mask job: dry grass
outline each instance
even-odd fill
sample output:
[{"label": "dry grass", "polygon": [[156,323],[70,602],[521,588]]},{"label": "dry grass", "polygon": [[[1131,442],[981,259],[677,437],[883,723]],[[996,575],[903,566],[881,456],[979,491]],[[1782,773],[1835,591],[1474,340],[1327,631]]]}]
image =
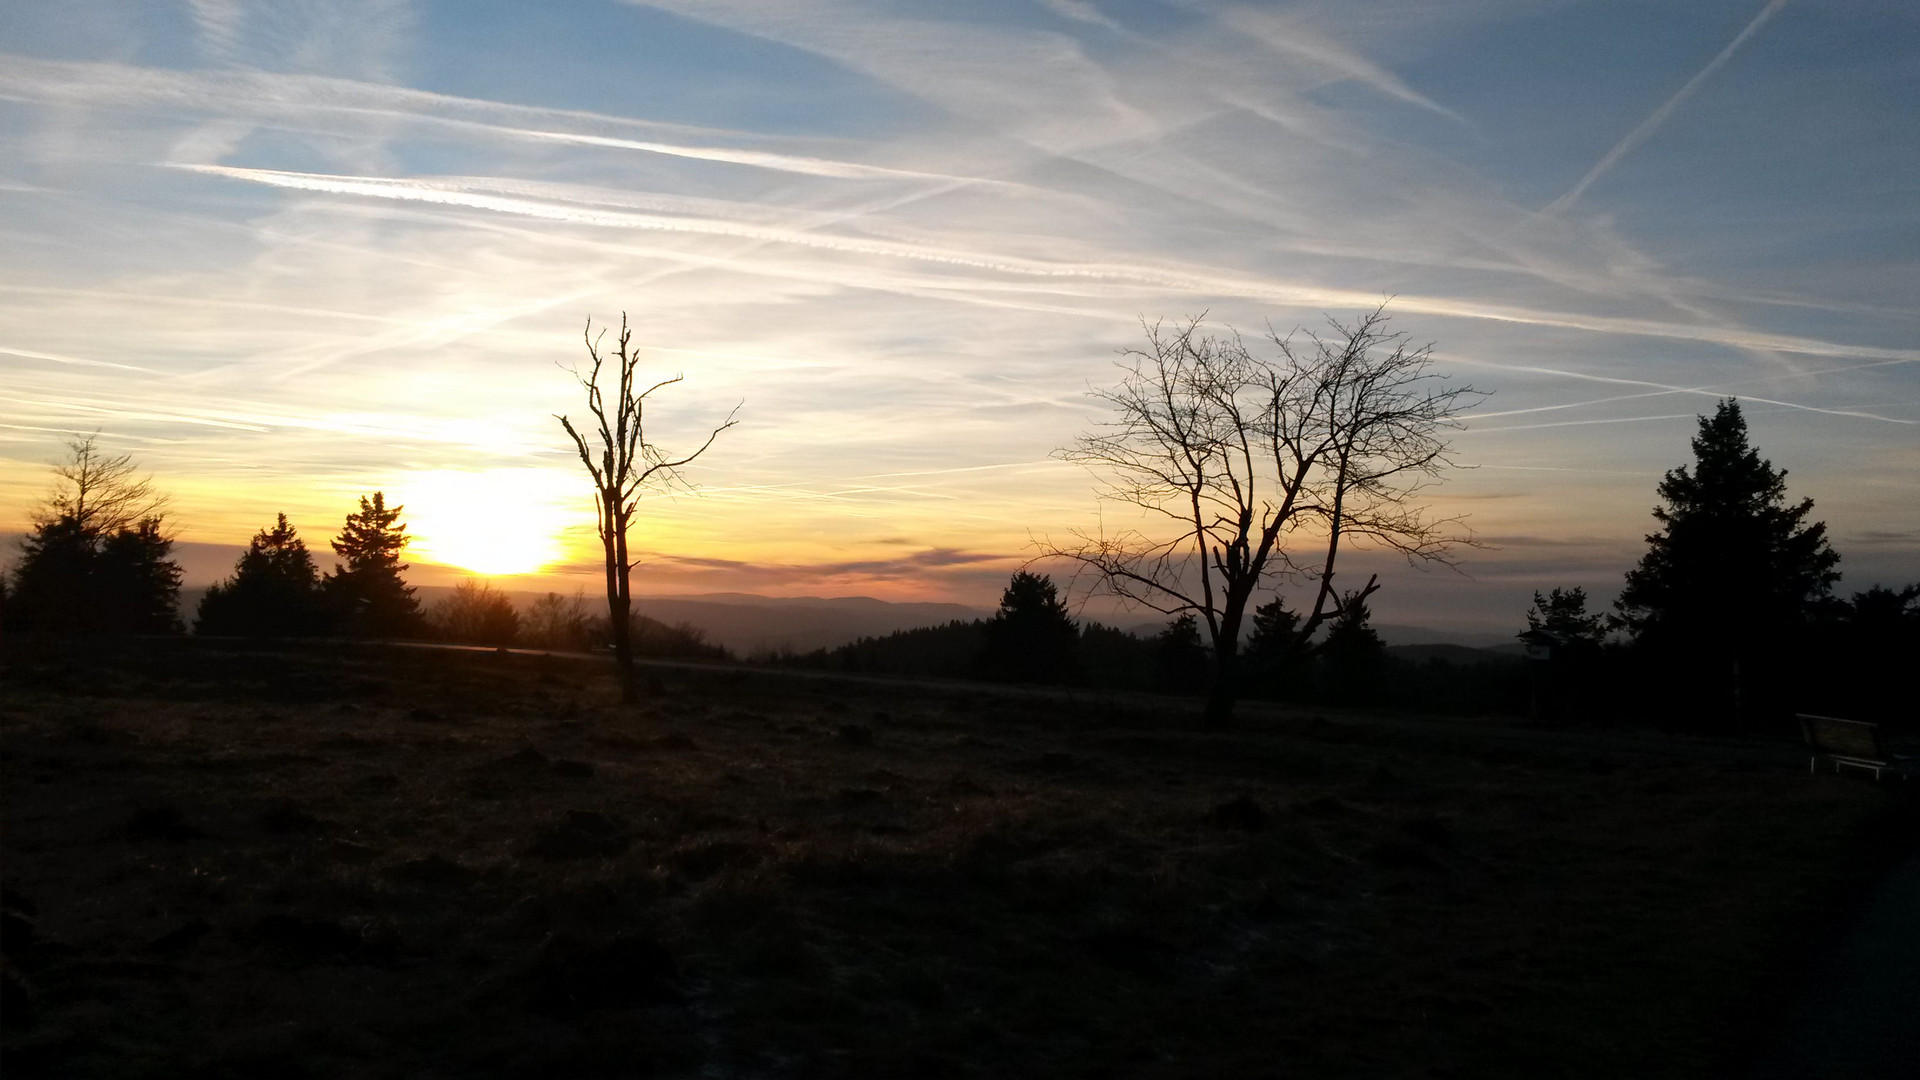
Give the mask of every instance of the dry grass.
[{"label": "dry grass", "polygon": [[1716,1076],[1735,1062],[1808,914],[1845,884],[1896,810],[1888,791],[1857,779],[1808,778],[1792,748],[1360,716],[1262,715],[1230,734],[1196,734],[1186,705],[702,669],[663,669],[647,705],[622,711],[598,666],[544,657],[370,649],[246,651],[189,642],[143,643],[104,662],[22,652],[17,641],[0,674],[9,972],[4,1068],[9,1076],[1459,1076]]}]

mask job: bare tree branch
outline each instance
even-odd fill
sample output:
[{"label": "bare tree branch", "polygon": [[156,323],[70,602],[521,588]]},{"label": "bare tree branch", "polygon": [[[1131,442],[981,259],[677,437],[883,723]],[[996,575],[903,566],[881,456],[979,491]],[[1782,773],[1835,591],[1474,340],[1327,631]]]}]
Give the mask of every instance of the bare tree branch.
[{"label": "bare tree branch", "polygon": [[1306,577],[1316,584],[1313,605],[1294,631],[1303,649],[1322,625],[1379,589],[1377,577],[1345,595],[1335,586],[1335,567],[1344,545],[1361,543],[1396,551],[1411,560],[1451,564],[1451,551],[1473,543],[1456,518],[1431,518],[1417,499],[1452,464],[1444,434],[1480,392],[1449,384],[1432,370],[1431,345],[1413,347],[1405,333],[1389,332],[1385,304],[1348,325],[1329,317],[1329,333],[1267,334],[1276,354],[1257,357],[1237,334],[1204,336],[1197,317],[1177,327],[1143,321],[1147,347],[1124,352],[1118,384],[1092,392],[1114,415],[1058,454],[1096,474],[1099,496],[1167,520],[1166,533],[1075,534],[1070,544],[1042,543],[1042,555],[1073,561],[1076,586],[1170,615],[1193,613],[1207,625],[1217,665],[1209,718],[1222,722],[1231,712],[1240,630],[1256,590],[1278,580]]},{"label": "bare tree branch", "polygon": [[[612,635],[621,676],[623,700],[631,703],[635,695],[629,615],[631,610],[629,528],[644,493],[693,489],[676,471],[696,460],[728,429],[737,424],[738,404],[692,453],[675,456],[647,439],[645,432],[645,404],[654,393],[684,380],[681,373],[636,390],[639,356],[635,349],[625,312],[612,352],[604,350],[605,329],[596,337],[590,317],[582,334],[591,364],[584,373],[577,366],[567,369],[585,392],[588,411],[594,420],[590,436],[583,435],[567,416],[555,414],[594,484],[598,533],[603,545],[605,582]],[[603,384],[603,372],[616,384],[611,407]]]}]

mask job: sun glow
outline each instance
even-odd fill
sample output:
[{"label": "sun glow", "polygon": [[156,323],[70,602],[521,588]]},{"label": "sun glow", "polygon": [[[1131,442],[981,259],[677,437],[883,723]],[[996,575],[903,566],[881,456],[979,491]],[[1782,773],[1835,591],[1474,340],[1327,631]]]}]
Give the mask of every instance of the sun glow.
[{"label": "sun glow", "polygon": [[563,532],[591,520],[591,506],[583,508],[574,484],[554,473],[530,468],[470,472],[449,470],[414,473],[393,488],[389,503],[402,503],[409,534],[413,539],[407,553],[422,560],[453,566],[488,576],[527,574],[542,571],[566,558]]}]

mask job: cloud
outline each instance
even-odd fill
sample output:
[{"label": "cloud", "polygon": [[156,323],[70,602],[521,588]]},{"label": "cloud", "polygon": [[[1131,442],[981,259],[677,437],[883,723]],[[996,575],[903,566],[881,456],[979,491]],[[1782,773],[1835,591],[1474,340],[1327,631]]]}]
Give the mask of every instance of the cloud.
[{"label": "cloud", "polygon": [[238,70],[213,73],[176,72],[114,64],[49,61],[9,55],[0,67],[0,99],[130,109],[172,109],[220,115],[223,119],[197,129],[176,145],[176,162],[192,164],[227,149],[250,129],[238,119],[352,136],[391,136],[397,123],[490,138],[633,151],[817,177],[860,180],[901,180],[993,184],[995,180],[744,147],[681,144],[605,132],[609,129],[636,129],[759,138],[710,128],[655,123],[588,112],[517,106],[328,76]]},{"label": "cloud", "polygon": [[[569,466],[549,415],[578,405],[560,366],[577,359],[582,321],[631,311],[650,367],[688,371],[687,395],[659,414],[664,438],[746,398],[747,418],[700,473],[705,496],[650,503],[645,546],[715,559],[699,582],[842,574],[906,593],[917,570],[938,589],[992,591],[1030,534],[1087,524],[1097,512],[1086,478],[1046,455],[1104,417],[1083,392],[1110,379],[1114,350],[1138,343],[1138,319],[1208,312],[1212,327],[1286,327],[1391,301],[1400,326],[1439,342],[1438,365],[1500,392],[1460,438],[1488,470],[1454,476],[1437,496],[1475,502],[1476,527],[1512,537],[1601,533],[1610,514],[1627,546],[1643,531],[1650,479],[1683,458],[1692,401],[1736,392],[1768,420],[1762,445],[1817,497],[1836,528],[1903,526],[1916,369],[1907,254],[1856,242],[1857,221],[1786,198],[1760,207],[1776,230],[1684,217],[1648,192],[1608,216],[1536,214],[1539,162],[1439,50],[1561,30],[1552,11],[1519,23],[1477,9],[1381,17],[1336,4],[1289,4],[1283,15],[1187,2],[1149,7],[1066,0],[977,11],[866,0],[668,4],[697,20],[699,100],[729,126],[689,124],[684,102],[633,95],[619,72],[529,38],[469,49],[467,33],[436,40],[401,22],[397,49],[356,67],[324,5],[261,9],[203,0],[195,10],[201,71],[15,56],[0,59],[0,210],[9,224],[0,280],[0,528],[41,464],[43,434],[99,423],[190,489],[191,529],[243,539],[282,498],[317,504],[421,470]],[[482,53],[508,43],[525,64],[592,81],[544,99],[594,102],[593,110],[538,107],[525,83],[490,79]],[[463,97],[396,84],[463,64]],[[676,49],[683,22],[608,8],[599,19],[635,18]],[[756,59],[784,49],[731,48],[747,37],[786,45],[777,83]],[[1853,108],[1846,123],[1886,135],[1891,120]],[[1558,138],[1592,138],[1591,118],[1567,116]],[[1840,157],[1791,179],[1831,184]],[[833,137],[812,136],[801,114],[832,118]],[[530,14],[568,30],[568,4]],[[1873,76],[1828,65],[1837,83]]]},{"label": "cloud", "polygon": [[[1228,295],[1287,307],[1354,310],[1375,307],[1384,299],[1375,294],[1170,265],[1054,262],[954,247],[943,247],[767,227],[708,217],[652,215],[601,209],[594,203],[560,198],[557,189],[548,189],[549,199],[536,200],[491,194],[479,189],[489,185],[456,180],[362,177],[208,165],[175,166],[203,174],[299,190],[454,206],[586,226],[696,233],[941,264],[969,270],[1037,278],[1103,280],[1198,296]],[[1395,311],[1584,330],[1595,332],[1700,341],[1733,347],[1812,355],[1920,361],[1920,350],[1854,346],[1785,335],[1660,321],[1532,310],[1445,296],[1400,295],[1391,299]],[[1837,414],[1877,420],[1890,419],[1861,411],[1833,410]]]},{"label": "cloud", "polygon": [[1255,39],[1273,53],[1300,59],[1316,67],[1359,82],[1389,97],[1432,112],[1458,124],[1467,125],[1467,121],[1454,111],[1413,90],[1392,72],[1311,30],[1299,22],[1274,12],[1243,6],[1231,6],[1218,16],[1225,27]]},{"label": "cloud", "polygon": [[1788,0],[1770,0],[1738,35],[1678,90],[1616,144],[1571,188],[1541,211],[1546,215],[1559,215],[1572,206],[1590,186],[1660,127],[1670,115],[1714,73],[1728,61],[1739,47],[1786,4]]}]

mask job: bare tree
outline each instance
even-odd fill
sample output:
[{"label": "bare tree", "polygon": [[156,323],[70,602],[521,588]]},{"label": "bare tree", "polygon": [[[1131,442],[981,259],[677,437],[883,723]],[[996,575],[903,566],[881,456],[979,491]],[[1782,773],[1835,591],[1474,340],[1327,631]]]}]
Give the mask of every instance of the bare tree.
[{"label": "bare tree", "polygon": [[1336,562],[1348,542],[1372,543],[1419,561],[1449,562],[1449,551],[1471,539],[1454,534],[1458,519],[1430,519],[1416,497],[1451,463],[1443,433],[1479,392],[1432,373],[1431,345],[1411,347],[1406,334],[1389,332],[1384,304],[1349,326],[1329,318],[1331,333],[1281,336],[1268,331],[1277,356],[1258,357],[1236,335],[1206,337],[1197,318],[1178,328],[1146,324],[1147,348],[1127,351],[1119,385],[1093,393],[1118,415],[1059,454],[1089,467],[1101,480],[1100,496],[1166,520],[1166,530],[1078,533],[1070,545],[1043,544],[1043,555],[1074,560],[1085,592],[1106,594],[1168,615],[1196,615],[1209,634],[1215,667],[1206,718],[1215,725],[1230,719],[1235,698],[1241,629],[1255,591],[1269,581],[1305,579],[1314,583],[1313,606],[1292,626],[1295,647],[1306,648],[1318,629],[1379,589],[1377,576],[1353,591],[1335,588]]},{"label": "bare tree", "polygon": [[[683,380],[680,373],[641,389],[636,377],[639,355],[631,348],[631,334],[625,313],[614,351],[603,352],[604,331],[596,337],[589,321],[583,335],[591,363],[585,374],[576,367],[569,369],[586,393],[596,444],[591,444],[565,415],[555,415],[573,442],[595,485],[598,531],[603,544],[605,581],[612,638],[619,668],[623,703],[636,700],[630,615],[631,606],[630,573],[633,566],[628,547],[628,531],[642,494],[686,486],[676,471],[701,456],[722,432],[735,425],[739,405],[690,453],[675,457],[647,439],[644,429],[646,403],[653,393]],[[612,377],[610,386],[602,387],[603,371]]]},{"label": "bare tree", "polygon": [[174,633],[181,568],[169,559],[173,539],[164,530],[165,497],[157,493],[128,455],[108,455],[97,446],[98,432],[69,439],[67,457],[53,464],[54,483],[46,499],[33,511],[31,532],[21,540],[22,557],[15,568],[8,598],[10,626],[55,632]]},{"label": "bare tree", "polygon": [[86,535],[98,537],[134,529],[144,520],[162,518],[167,498],[154,492],[150,477],[141,477],[129,454],[110,456],[96,446],[99,432],[67,440],[68,457],[52,465],[56,483],[35,516],[35,525],[62,520]]}]

